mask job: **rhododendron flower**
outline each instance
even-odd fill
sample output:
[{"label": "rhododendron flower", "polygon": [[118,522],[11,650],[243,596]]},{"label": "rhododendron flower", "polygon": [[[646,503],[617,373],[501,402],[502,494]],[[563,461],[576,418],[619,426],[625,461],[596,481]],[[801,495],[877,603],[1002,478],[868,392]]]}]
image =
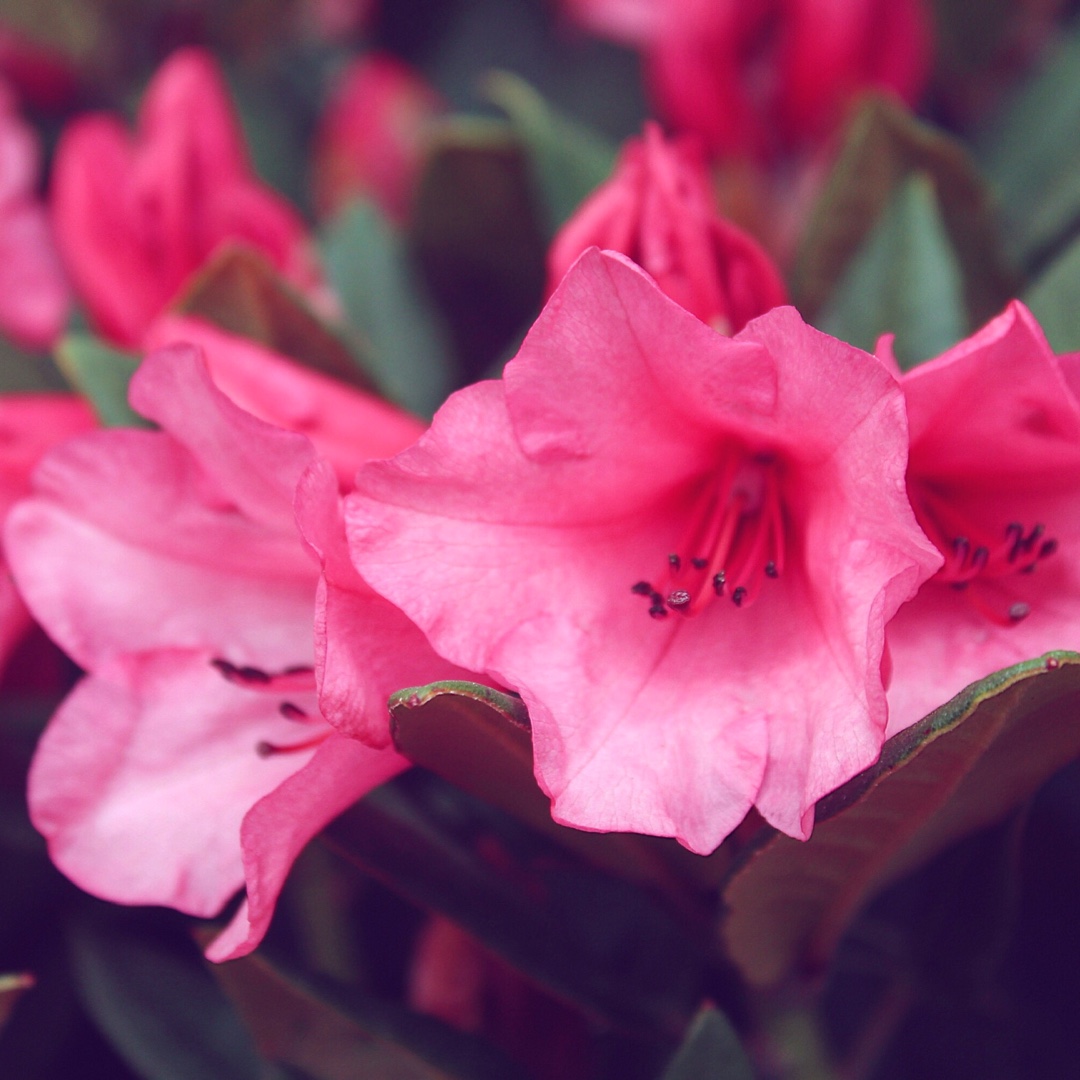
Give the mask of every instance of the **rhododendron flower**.
[{"label": "rhododendron flower", "polygon": [[[346,658],[347,671],[336,671],[337,654],[313,639],[325,620],[326,585],[297,528],[293,506],[302,485],[305,537],[326,552],[345,550],[335,475],[303,436],[274,428],[242,411],[213,386],[194,346],[178,345],[151,354],[131,382],[132,405],[163,430],[110,430],[75,439],[46,457],[35,478],[34,494],[11,512],[6,538],[17,582],[34,614],[54,639],[89,673],[62,705],[41,740],[28,780],[31,814],[59,867],[81,887],[114,902],[167,904],[201,917],[213,915],[244,884],[247,900],[207,954],[218,961],[250,951],[264,934],[287,870],[304,843],[346,806],[408,764],[391,750],[370,748],[333,730],[319,701],[316,662],[335,697],[358,710],[350,722],[389,743],[385,698],[399,687],[459,673],[438,659],[402,614],[356,580],[347,598],[349,615],[360,622],[348,639],[368,651]],[[360,413],[355,437],[358,448],[371,441],[383,452],[390,441],[370,414]]]},{"label": "rhododendron flower", "polygon": [[[93,412],[84,400],[71,395],[53,394],[0,395],[0,523],[4,520],[13,504],[29,491],[31,473],[44,453],[52,446],[95,425]],[[30,624],[30,616],[11,579],[5,560],[0,557],[0,671],[6,663],[11,652]]]},{"label": "rhododendron flower", "polygon": [[733,339],[719,335],[667,298],[644,273],[622,256],[592,250],[569,271],[500,381],[480,383],[451,397],[419,443],[390,462],[365,465],[345,506],[351,552],[363,577],[417,621],[441,654],[521,692],[531,716],[536,773],[560,822],[586,828],[672,835],[697,852],[711,851],[755,804],[769,822],[795,837],[810,834],[815,800],[875,760],[884,736],[886,707],[881,668],[885,621],[942,562],[915,522],[904,491],[907,437],[902,394],[884,363],[806,326],[792,308],[779,308],[753,321]]},{"label": "rhododendron flower", "polygon": [[931,40],[929,16],[921,0],[635,0],[563,0],[568,11],[588,26],[637,45],[645,55],[647,74],[661,112],[676,126],[701,134],[715,153],[757,156],[827,136],[842,117],[846,106],[856,93],[869,87],[889,88],[909,102],[918,97],[929,71]]},{"label": "rhododendron flower", "polygon": [[55,246],[45,208],[35,192],[40,166],[40,150],[37,137],[18,115],[13,97],[6,87],[0,84],[0,331],[23,345],[35,348],[49,348],[63,329],[70,304],[70,294]]},{"label": "rhododendron flower", "polygon": [[610,180],[595,191],[555,237],[548,255],[549,291],[553,289],[581,253],[592,246],[623,252],[647,271],[668,296],[724,334],[741,329],[750,319],[786,302],[786,291],[778,270],[756,240],[717,214],[705,165],[688,145],[665,141],[657,125],[647,124],[643,140],[629,140]]},{"label": "rhododendron flower", "polygon": [[352,199],[362,195],[372,200],[390,217],[401,222],[407,217],[417,177],[433,122],[446,108],[438,94],[419,75],[402,62],[386,54],[369,54],[354,61],[345,71],[321,119],[314,150],[314,189],[316,206],[321,217],[332,215]]},{"label": "rhododendron flower", "polygon": [[1074,358],[1055,358],[1034,318],[1018,301],[973,336],[902,376],[911,433],[908,491],[917,519],[944,556],[944,565],[888,626],[888,640],[893,672],[889,691],[890,735],[909,726],[974,681],[997,670],[1052,649],[1074,649],[1080,641],[1080,405]]},{"label": "rhododendron flower", "polygon": [[94,325],[114,342],[138,346],[148,323],[174,299],[191,277],[222,244],[235,240],[257,247],[296,287],[320,297],[320,279],[303,222],[287,202],[257,179],[248,160],[242,136],[216,65],[209,55],[193,48],[174,53],[151,81],[141,105],[136,133],[131,135],[117,116],[96,113],[75,120],[62,134],[54,164],[52,200],[56,232],[68,270]]}]

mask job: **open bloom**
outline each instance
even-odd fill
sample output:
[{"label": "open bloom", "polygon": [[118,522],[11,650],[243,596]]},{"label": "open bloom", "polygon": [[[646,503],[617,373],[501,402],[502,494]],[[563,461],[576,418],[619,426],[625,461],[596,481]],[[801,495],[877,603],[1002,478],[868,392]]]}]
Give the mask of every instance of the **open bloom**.
[{"label": "open bloom", "polygon": [[[305,537],[328,561],[345,546],[335,474],[304,436],[270,426],[241,410],[213,385],[194,345],[176,345],[151,354],[132,380],[131,403],[162,430],[109,430],[73,440],[46,457],[36,476],[33,495],[12,509],[6,537],[15,576],[28,605],[52,637],[89,673],[52,718],[36,753],[29,780],[30,811],[58,866],[82,888],[116,902],[166,904],[200,916],[212,916],[243,885],[247,899],[208,955],[220,960],[248,952],[263,936],[288,869],[304,843],[348,804],[407,765],[390,749],[373,749],[332,729],[318,692],[321,679],[333,688],[332,706],[356,710],[350,721],[387,745],[386,696],[400,687],[458,673],[435,656],[408,619],[356,579],[325,581],[298,530],[293,504],[301,504]],[[322,638],[329,592],[357,623],[347,641],[361,651],[341,660]],[[384,453],[410,442],[360,410],[355,443]]]},{"label": "open bloom", "polygon": [[548,254],[549,290],[553,289],[581,253],[591,246],[622,252],[647,271],[668,296],[719,331],[730,334],[741,329],[750,319],[786,302],[786,291],[778,270],[763,249],[748,234],[718,215],[704,162],[686,143],[667,142],[656,124],[647,124],[643,138],[628,141],[612,176],[584,202],[555,238]]},{"label": "open bloom", "polygon": [[1074,359],[1055,357],[1030,312],[1017,301],[979,331],[941,356],[902,375],[911,433],[908,490],[918,521],[943,555],[943,566],[888,626],[888,640],[893,672],[889,691],[889,734],[909,726],[972,682],[999,669],[1056,648],[1075,649],[1080,638],[1080,406]]},{"label": "open bloom", "polygon": [[814,801],[874,760],[884,736],[886,706],[881,670],[885,622],[942,560],[915,523],[903,486],[908,441],[902,394],[885,364],[806,326],[792,308],[773,309],[732,338],[719,335],[664,296],[647,275],[619,255],[591,250],[566,275],[500,382],[479,383],[451,397],[418,445],[389,462],[366,465],[345,505],[351,552],[363,577],[417,621],[441,655],[519,690],[532,718],[536,772],[560,822],[586,828],[672,835],[697,852],[711,851],[755,804],[770,822],[796,837],[810,834]]},{"label": "open bloom", "polygon": [[135,135],[113,114],[93,114],[76,119],[62,134],[54,164],[52,196],[54,223],[61,251],[78,294],[96,328],[114,342],[138,346],[148,323],[176,297],[194,272],[226,241],[242,242],[259,249],[297,288],[319,295],[320,279],[303,222],[287,202],[257,179],[247,157],[244,142],[215,61],[201,50],[187,49],[175,53],[154,76],[142,101]]},{"label": "open bloom", "polygon": [[647,75],[660,110],[674,126],[699,133],[715,153],[757,156],[829,136],[854,94],[868,87],[888,88],[910,102],[916,98],[928,76],[931,38],[929,16],[920,0],[563,0],[568,11],[589,27],[635,45],[644,52]]}]

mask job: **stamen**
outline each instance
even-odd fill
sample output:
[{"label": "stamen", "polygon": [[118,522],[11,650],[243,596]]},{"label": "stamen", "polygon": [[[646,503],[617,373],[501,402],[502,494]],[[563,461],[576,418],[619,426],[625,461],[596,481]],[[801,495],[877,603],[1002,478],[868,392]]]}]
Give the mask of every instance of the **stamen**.
[{"label": "stamen", "polygon": [[284,718],[295,721],[307,722],[312,718],[306,712],[293,703],[288,701],[282,701],[279,706],[279,712]]},{"label": "stamen", "polygon": [[322,744],[329,736],[329,732],[324,732],[312,738],[296,744],[282,745],[260,740],[255,747],[257,755],[263,758],[267,758],[278,755],[295,753],[314,748]]}]

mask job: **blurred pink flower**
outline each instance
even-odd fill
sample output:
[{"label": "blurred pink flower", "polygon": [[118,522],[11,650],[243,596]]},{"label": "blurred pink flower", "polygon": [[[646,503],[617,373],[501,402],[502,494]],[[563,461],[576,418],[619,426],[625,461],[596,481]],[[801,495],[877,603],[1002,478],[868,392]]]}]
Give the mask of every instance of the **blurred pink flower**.
[{"label": "blurred pink flower", "polygon": [[[58,866],[81,887],[115,902],[167,904],[194,915],[211,916],[243,885],[247,900],[207,954],[218,961],[249,952],[265,934],[284,876],[304,843],[351,802],[408,765],[390,749],[373,749],[332,729],[321,705],[316,663],[338,706],[342,695],[365,715],[349,719],[387,745],[386,696],[400,687],[458,673],[438,659],[403,615],[360,583],[350,593],[349,614],[376,624],[352,631],[371,651],[347,658],[348,672],[340,674],[322,638],[325,584],[297,529],[293,505],[303,480],[307,535],[326,549],[345,546],[335,476],[303,436],[275,428],[245,413],[213,386],[194,346],[178,344],[150,355],[132,381],[132,405],[160,426],[161,431],[109,430],[74,440],[45,457],[30,496],[13,509],[6,536],[16,579],[31,609],[53,637],[88,673],[51,720],[32,765],[28,790],[32,816]],[[360,412],[355,436],[358,453],[370,442],[381,452],[408,444],[410,437],[387,437],[374,414]]]},{"label": "blurred pink flower", "polygon": [[711,852],[755,804],[769,822],[795,837],[810,835],[815,801],[876,759],[884,736],[886,704],[881,669],[885,622],[942,562],[916,524],[903,489],[908,439],[902,394],[884,363],[806,326],[792,308],[778,308],[753,321],[733,339],[719,335],[663,295],[646,275],[622,256],[590,250],[570,269],[499,382],[479,383],[452,396],[414,449],[362,469],[345,509],[351,552],[362,576],[415,619],[441,654],[520,692],[531,714],[536,772],[559,822],[585,828],[673,835],[696,852]]},{"label": "blurred pink flower", "polygon": [[754,239],[718,214],[704,164],[688,145],[666,141],[656,124],[647,124],[643,138],[627,142],[612,177],[589,197],[555,237],[548,254],[548,280],[550,293],[582,252],[591,246],[622,252],[647,271],[667,295],[702,320],[725,334],[737,332],[752,318],[786,302],[786,291],[778,270]]},{"label": "blurred pink flower", "polygon": [[70,294],[55,246],[46,210],[35,191],[41,164],[37,134],[18,116],[13,97],[6,87],[0,84],[0,331],[26,347],[48,349],[64,329],[70,304]]},{"label": "blurred pink flower", "polygon": [[827,137],[839,122],[853,95],[868,87],[886,88],[910,102],[916,99],[928,76],[932,46],[930,18],[921,0],[635,0],[563,0],[568,12],[588,27],[635,45],[644,53],[647,76],[660,111],[675,127],[700,133],[715,154],[760,156]]},{"label": "blurred pink flower", "polygon": [[1053,649],[1073,649],[1080,639],[1080,378],[1073,357],[1055,358],[1035,320],[1023,305],[1016,301],[981,330],[937,358],[902,375],[911,433],[908,491],[917,519],[944,556],[944,566],[890,622],[887,637],[893,673],[889,689],[889,735],[905,729],[974,681],[1002,668]]},{"label": "blurred pink flower", "polygon": [[288,203],[255,177],[219,70],[209,53],[187,48],[174,54],[157,72],[142,101],[136,133],[132,136],[118,117],[105,113],[83,116],[68,126],[61,138],[54,163],[52,209],[58,243],[77,292],[97,330],[120,345],[137,346],[148,324],[174,299],[193,275],[224,242],[237,241],[256,247],[295,287],[321,297],[320,275],[303,221]]},{"label": "blurred pink flower", "polygon": [[351,199],[362,196],[374,201],[392,220],[403,221],[407,218],[418,173],[433,122],[446,108],[438,94],[410,67],[387,54],[369,54],[356,60],[346,69],[323,114],[316,137],[313,162],[315,203],[320,217],[332,216]]},{"label": "blurred pink flower", "polygon": [[[29,491],[31,474],[44,453],[56,444],[95,425],[94,414],[85,401],[72,395],[52,394],[0,395],[0,522],[4,521],[13,504]],[[30,625],[30,616],[12,581],[5,559],[0,558],[0,671],[4,667],[13,649]]]}]

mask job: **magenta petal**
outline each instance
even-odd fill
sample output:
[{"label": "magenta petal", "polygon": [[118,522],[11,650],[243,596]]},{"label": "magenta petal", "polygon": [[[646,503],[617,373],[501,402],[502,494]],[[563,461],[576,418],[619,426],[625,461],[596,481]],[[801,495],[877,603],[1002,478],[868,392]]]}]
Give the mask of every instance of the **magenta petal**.
[{"label": "magenta petal", "polygon": [[331,735],[302,767],[284,780],[275,790],[254,804],[245,816],[240,831],[247,896],[237,915],[206,951],[207,958],[216,962],[242,957],[256,947],[269,926],[276,901],[291,866],[307,842],[353,802],[409,766],[408,760],[389,750],[374,750],[343,736]]}]

